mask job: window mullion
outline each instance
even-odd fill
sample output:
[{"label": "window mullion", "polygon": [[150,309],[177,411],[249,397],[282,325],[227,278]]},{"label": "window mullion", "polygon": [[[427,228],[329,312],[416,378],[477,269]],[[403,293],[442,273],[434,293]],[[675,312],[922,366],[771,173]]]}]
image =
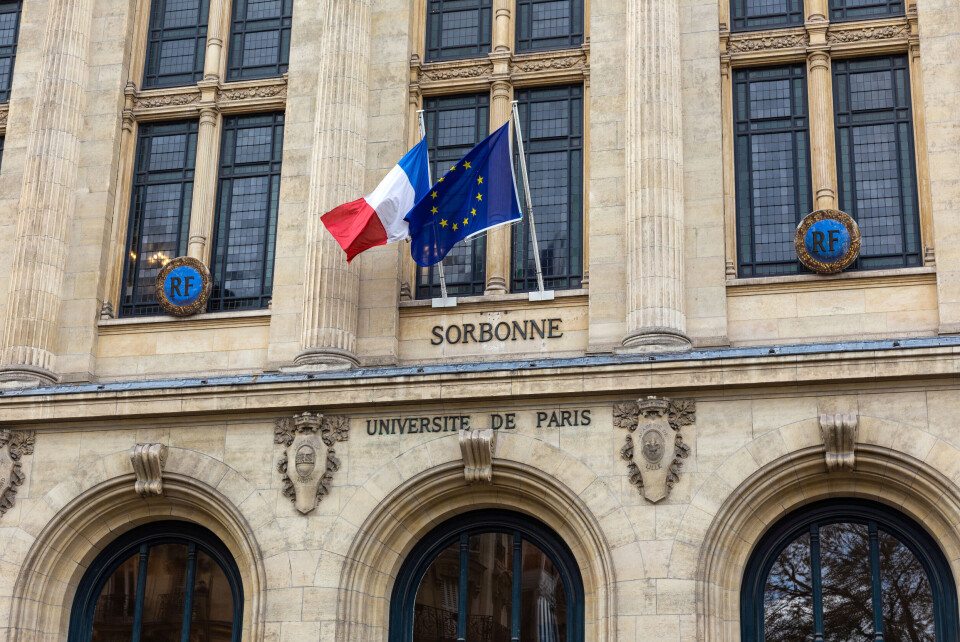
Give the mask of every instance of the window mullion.
[{"label": "window mullion", "polygon": [[140,554],[135,602],[134,618],[132,634],[132,642],[139,642],[141,630],[143,613],[144,599],[144,595],[146,588],[147,571],[149,548],[147,544],[143,544],[140,548]]},{"label": "window mullion", "polygon": [[218,108],[208,107],[201,110],[196,157],[196,165],[189,233],[188,255],[204,262],[209,268],[211,264],[211,250],[214,231],[218,169],[222,120]]},{"label": "window mullion", "polygon": [[194,591],[197,552],[195,543],[190,543],[188,549],[188,556],[186,580],[186,585],[184,593],[184,605],[182,627],[181,642],[189,642],[190,638],[190,631],[192,616],[192,607]]},{"label": "window mullion", "polygon": [[467,616],[467,600],[469,565],[469,535],[462,533],[460,540],[459,578],[458,597],[458,627],[457,638],[458,642],[465,642],[466,638]]},{"label": "window mullion", "polygon": [[815,522],[810,529],[810,549],[811,569],[813,596],[814,636],[814,642],[824,642],[824,626],[821,571],[820,546],[819,530],[818,526]]},{"label": "window mullion", "polygon": [[513,566],[512,589],[511,624],[511,642],[519,642],[520,635],[521,597],[522,587],[521,583],[522,575],[522,539],[519,532],[513,533]]},{"label": "window mullion", "polygon": [[232,0],[210,0],[207,34],[203,76],[203,80],[218,80],[225,77],[225,58],[222,54],[225,44],[225,34],[229,33],[229,24]]},{"label": "window mullion", "polygon": [[869,522],[869,548],[872,589],[872,596],[874,623],[874,640],[877,642],[882,642],[884,638],[883,625],[881,593],[880,563],[878,526],[876,522]]}]

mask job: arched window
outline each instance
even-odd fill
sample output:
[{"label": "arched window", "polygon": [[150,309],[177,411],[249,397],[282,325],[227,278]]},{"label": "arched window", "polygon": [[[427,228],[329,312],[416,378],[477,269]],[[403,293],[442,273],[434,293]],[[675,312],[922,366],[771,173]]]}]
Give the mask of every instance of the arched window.
[{"label": "arched window", "polygon": [[242,589],[236,564],[223,544],[207,529],[183,522],[165,521],[138,527],[120,537],[99,554],[81,581],[73,604],[69,642],[165,642],[169,640],[181,640],[193,642],[239,642],[241,633]]},{"label": "arched window", "polygon": [[746,567],[741,593],[742,640],[773,642],[873,640],[941,642],[958,640],[956,587],[948,562],[932,538],[917,524],[905,516],[877,503],[831,500],[815,503],[781,520],[763,537]]},{"label": "arched window", "polygon": [[397,642],[495,642],[517,640],[536,642],[581,642],[584,637],[584,607],[582,582],[577,565],[568,547],[547,527],[520,514],[496,510],[481,510],[461,515],[437,527],[415,546],[401,569],[391,598],[390,640]]}]

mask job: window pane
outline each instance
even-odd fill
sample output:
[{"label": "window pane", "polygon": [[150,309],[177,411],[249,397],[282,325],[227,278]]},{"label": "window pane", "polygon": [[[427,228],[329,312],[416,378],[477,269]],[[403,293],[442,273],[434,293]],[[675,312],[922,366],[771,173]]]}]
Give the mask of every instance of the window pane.
[{"label": "window pane", "polygon": [[492,22],[492,0],[429,0],[428,7],[426,61],[432,60],[469,57],[482,55],[490,51]]},{"label": "window pane", "polygon": [[431,564],[420,583],[417,593],[414,611],[414,639],[418,641],[457,642],[459,582],[459,540],[443,550]]},{"label": "window pane", "polygon": [[0,1],[0,102],[9,102],[12,77],[17,48],[22,0],[12,1]]},{"label": "window pane", "polygon": [[830,19],[834,21],[855,20],[873,17],[904,15],[904,4],[902,0],[830,0]]},{"label": "window pane", "polygon": [[144,81],[144,88],[187,85],[195,83],[202,78],[205,53],[209,0],[153,0],[151,11]]},{"label": "window pane", "polygon": [[819,527],[825,642],[873,641],[874,637],[872,595],[868,527],[864,524],[838,523]]},{"label": "window pane", "polygon": [[293,0],[234,0],[232,28],[229,57],[228,80],[282,76],[288,70],[290,35]]},{"label": "window pane", "polygon": [[935,638],[935,623],[932,591],[926,573],[918,560],[906,546],[893,536],[881,530],[879,535],[880,568],[881,574],[884,630],[885,640],[934,642]]},{"label": "window pane", "polygon": [[582,0],[517,0],[517,51],[525,51],[577,47],[583,42],[583,11]]},{"label": "window pane", "polygon": [[466,642],[483,642],[510,639],[512,616],[513,556],[513,536],[502,533],[488,533],[469,537],[469,563]]},{"label": "window pane", "polygon": [[528,541],[522,541],[521,615],[521,634],[520,638],[522,642],[565,642],[567,638],[567,607],[565,591],[561,575],[546,554]]},{"label": "window pane", "polygon": [[117,640],[129,640],[132,636],[132,628],[135,614],[136,594],[140,553],[135,553],[120,565],[106,582],[97,600],[94,613],[91,642],[113,642]]},{"label": "window pane", "polygon": [[[423,104],[432,180],[442,175],[476,145],[489,134],[489,97],[485,94],[425,99]],[[485,286],[485,268],[486,234],[481,234],[456,244],[443,261],[448,294],[464,296],[482,294]],[[440,296],[440,282],[437,267],[417,268],[416,299],[426,299]]]},{"label": "window pane", "polygon": [[191,642],[229,642],[232,638],[233,608],[233,597],[229,582],[222,568],[208,555],[202,551],[198,551],[197,555],[190,636]]},{"label": "window pane", "polygon": [[213,254],[213,288],[209,310],[254,309],[268,307],[271,295],[282,152],[283,114],[224,118],[220,174],[219,203]]},{"label": "window pane", "polygon": [[799,25],[803,24],[803,8],[801,0],[733,0],[731,5],[732,31],[741,31],[745,30]]},{"label": "window pane", "polygon": [[800,642],[811,639],[814,631],[813,616],[813,590],[810,557],[810,535],[807,533],[790,543],[779,555],[773,565],[765,583],[763,604],[764,614],[764,641],[769,642]]},{"label": "window pane", "polygon": [[[582,88],[578,86],[517,91],[516,95],[527,157],[527,167],[545,288],[552,289],[580,288],[582,275]],[[529,212],[525,212],[523,220],[513,227],[511,291],[529,291],[538,287]],[[518,188],[523,191],[523,177],[516,159]]]},{"label": "window pane", "polygon": [[146,589],[143,600],[143,612],[140,639],[144,642],[177,642],[181,638],[186,582],[188,547],[184,544],[160,544],[150,548],[147,565]]}]

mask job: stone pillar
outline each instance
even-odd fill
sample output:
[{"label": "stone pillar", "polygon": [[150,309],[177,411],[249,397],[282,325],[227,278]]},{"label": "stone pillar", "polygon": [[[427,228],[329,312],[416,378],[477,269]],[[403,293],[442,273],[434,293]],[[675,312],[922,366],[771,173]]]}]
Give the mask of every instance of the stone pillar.
[{"label": "stone pillar", "polygon": [[[808,73],[808,83],[809,123],[811,154],[811,173],[814,192],[816,209],[833,209],[837,207],[837,178],[835,152],[835,139],[831,66],[829,54],[825,51],[811,51],[807,57]],[[808,214],[802,211],[801,215]]]},{"label": "stone pillar", "polygon": [[322,224],[320,217],[334,207],[362,196],[364,185],[368,99],[367,72],[370,44],[370,0],[331,0],[325,10],[324,27],[321,31],[321,49],[311,177],[307,213],[307,253],[305,263],[301,351],[294,360],[297,366],[348,367],[359,365],[356,356],[358,309],[359,259],[348,265],[344,252]]},{"label": "stone pillar", "polygon": [[511,29],[512,10],[515,4],[513,0],[494,0],[494,9],[495,19],[493,35],[492,49],[494,53],[508,52],[512,50]]},{"label": "stone pillar", "polygon": [[626,21],[627,37],[627,126],[627,188],[626,201],[628,266],[627,279],[627,332],[622,341],[624,348],[648,351],[688,349],[691,343],[685,332],[683,224],[684,218],[680,45],[678,0],[628,0]]},{"label": "stone pillar", "polygon": [[10,281],[9,296],[0,356],[0,380],[20,385],[55,383],[54,362],[66,249],[65,242],[75,203],[79,150],[93,0],[58,0],[49,4],[49,13],[43,41],[36,99],[31,120],[18,214],[17,237]]},{"label": "stone pillar", "polygon": [[199,121],[194,188],[191,205],[188,250],[188,256],[198,259],[210,267],[211,240],[213,233],[214,212],[216,208],[216,198],[219,152],[219,133],[220,115],[218,109],[213,105],[202,108]]},{"label": "stone pillar", "polygon": [[230,24],[225,19],[223,8],[228,3],[217,0],[213,0],[210,4],[210,10],[208,18],[208,25],[204,65],[204,80],[221,80],[222,54],[225,28]]},{"label": "stone pillar", "polygon": [[[486,263],[486,277],[485,294],[490,295],[509,293],[511,226],[499,226],[487,232]],[[512,108],[512,89],[510,83],[503,78],[493,81],[490,117],[490,130],[492,131],[511,118]],[[495,63],[495,73],[500,62],[504,68],[501,76],[506,76],[509,57],[509,53],[499,56]]]}]

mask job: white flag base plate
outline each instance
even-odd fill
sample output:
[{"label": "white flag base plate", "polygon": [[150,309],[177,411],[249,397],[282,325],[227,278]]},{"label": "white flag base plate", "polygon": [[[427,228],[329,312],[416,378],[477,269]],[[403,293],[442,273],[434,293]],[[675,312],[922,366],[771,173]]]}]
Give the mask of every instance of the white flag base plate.
[{"label": "white flag base plate", "polygon": [[547,290],[542,292],[540,291],[529,291],[529,301],[547,301],[554,300],[555,296],[555,292],[552,290]]},{"label": "white flag base plate", "polygon": [[440,297],[432,298],[432,307],[434,308],[457,307],[457,297],[450,297],[444,298]]}]

